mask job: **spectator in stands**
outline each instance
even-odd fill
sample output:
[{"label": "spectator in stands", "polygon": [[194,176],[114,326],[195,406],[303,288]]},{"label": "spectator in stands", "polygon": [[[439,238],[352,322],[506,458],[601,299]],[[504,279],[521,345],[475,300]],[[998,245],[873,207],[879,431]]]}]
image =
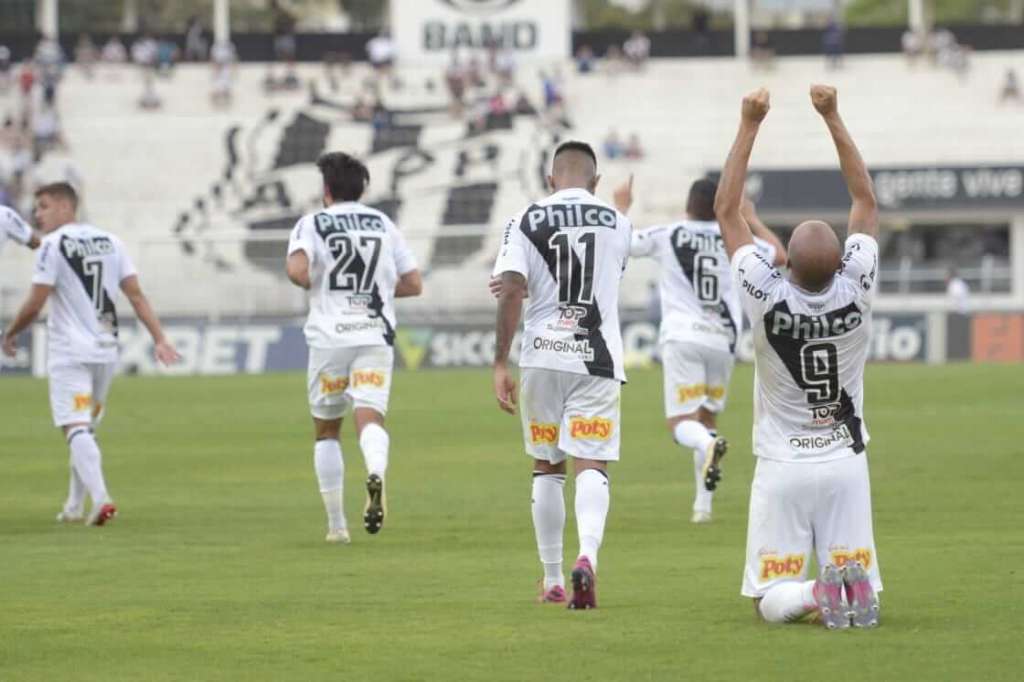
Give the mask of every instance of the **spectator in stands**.
[{"label": "spectator in stands", "polygon": [[445,82],[449,93],[450,99],[449,109],[453,117],[460,117],[463,112],[465,104],[465,93],[468,80],[466,70],[463,66],[457,54],[453,52],[451,60],[445,72]]},{"label": "spectator in stands", "polygon": [[950,268],[947,275],[947,287],[946,291],[948,308],[953,312],[961,315],[966,314],[969,310],[970,304],[969,300],[970,294],[970,290],[965,280],[962,279],[954,268]]},{"label": "spectator in stands", "polygon": [[63,148],[64,146],[59,117],[55,104],[52,100],[44,100],[32,117],[33,148],[32,153],[34,160],[38,161],[47,152],[58,147]]},{"label": "spectator in stands", "polygon": [[1019,103],[1021,100],[1021,94],[1017,72],[1012,67],[1007,69],[1005,79],[999,97],[999,102],[1003,103],[1009,100]]},{"label": "spectator in stands", "polygon": [[540,77],[541,77],[543,97],[546,111],[550,111],[561,108],[563,104],[563,97],[560,85],[554,75],[545,72],[541,72]]},{"label": "spectator in stands", "polygon": [[368,58],[372,66],[380,75],[385,76],[389,75],[392,69],[395,57],[395,48],[389,33],[382,32],[366,43],[366,50]]},{"label": "spectator in stands", "polygon": [[281,4],[280,0],[271,0],[270,6],[273,14],[274,48],[275,57],[280,62],[293,65],[296,57],[296,40],[295,36],[296,18],[288,9]]},{"label": "spectator in stands", "polygon": [[205,33],[205,29],[201,20],[197,15],[193,15],[187,19],[185,31],[184,40],[185,47],[184,54],[184,61],[205,61],[207,57],[208,43]]},{"label": "spectator in stands", "polygon": [[609,131],[602,144],[603,153],[608,159],[613,160],[622,157],[625,153],[625,148],[616,130],[614,128]]},{"label": "spectator in stands", "polygon": [[162,106],[162,102],[155,88],[155,78],[159,55],[159,49],[157,41],[147,33],[143,33],[132,45],[131,50],[132,61],[139,69],[142,75],[143,85],[143,91],[138,102],[140,108],[146,110],[156,109]]},{"label": "spectator in stands", "polygon": [[179,51],[177,45],[172,41],[164,39],[157,41],[156,64],[156,71],[159,75],[166,76],[170,76],[178,58]]},{"label": "spectator in stands", "polygon": [[237,59],[237,53],[234,45],[228,39],[214,44],[210,52],[211,61],[213,66],[213,87],[211,93],[211,100],[214,105],[220,107],[230,106],[232,99],[232,92],[234,76]]},{"label": "spectator in stands", "polygon": [[605,52],[603,66],[603,70],[606,74],[615,75],[619,73],[623,70],[625,59],[621,49],[618,45],[610,45]]},{"label": "spectator in stands", "polygon": [[646,155],[640,141],[639,136],[635,133],[631,134],[625,147],[624,153],[626,158],[632,160],[640,160]]},{"label": "spectator in stands", "polygon": [[11,53],[10,49],[4,45],[0,45],[0,94],[5,93],[9,89],[12,78],[11,75],[12,70]]},{"label": "spectator in stands", "polygon": [[921,33],[908,28],[903,34],[901,40],[902,50],[907,60],[908,65],[912,66],[916,64],[917,60],[925,51],[925,40]]},{"label": "spectator in stands", "polygon": [[842,67],[845,37],[843,28],[836,18],[832,17],[829,21],[824,31],[822,41],[827,67],[837,69]]},{"label": "spectator in stands", "polygon": [[775,48],[767,31],[761,30],[757,30],[752,33],[750,55],[753,64],[758,67],[769,69],[774,66]]},{"label": "spectator in stands", "polygon": [[106,63],[111,64],[123,64],[127,59],[127,52],[124,45],[121,41],[118,36],[111,36],[104,45],[101,52],[101,60]]},{"label": "spectator in stands", "polygon": [[40,40],[36,47],[33,59],[37,67],[37,75],[45,97],[56,99],[56,89],[61,78],[65,59],[65,55],[59,43],[55,39],[44,36]]},{"label": "spectator in stands", "polygon": [[650,55],[651,40],[640,31],[634,31],[630,37],[623,43],[623,53],[629,66],[636,70],[643,69]]},{"label": "spectator in stands", "polygon": [[691,28],[694,35],[696,54],[704,54],[708,52],[711,44],[710,35],[710,15],[707,9],[702,6],[697,6],[693,11],[691,17]]},{"label": "spectator in stands", "polygon": [[501,86],[509,86],[515,81],[516,62],[515,56],[512,50],[507,47],[503,47],[496,51],[493,61],[493,70],[498,79]]},{"label": "spectator in stands", "polygon": [[486,83],[481,62],[478,55],[471,54],[468,61],[466,72],[468,84],[474,88],[478,88],[483,87]]},{"label": "spectator in stands", "polygon": [[84,33],[80,35],[75,51],[75,62],[79,67],[86,78],[91,79],[94,75],[95,65],[98,59],[98,51],[90,36]]},{"label": "spectator in stands", "polygon": [[590,73],[594,70],[595,62],[595,55],[592,49],[589,45],[582,45],[576,50],[575,61],[578,74],[586,74]]}]

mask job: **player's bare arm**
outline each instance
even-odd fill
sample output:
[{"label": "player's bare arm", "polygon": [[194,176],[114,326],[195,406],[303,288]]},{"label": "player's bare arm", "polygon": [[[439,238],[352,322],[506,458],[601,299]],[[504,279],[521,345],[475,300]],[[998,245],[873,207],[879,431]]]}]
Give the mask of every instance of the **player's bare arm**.
[{"label": "player's bare arm", "polygon": [[745,184],[750,155],[761,123],[769,111],[769,92],[762,88],[747,95],[742,101],[740,126],[736,138],[727,158],[715,197],[715,213],[719,223],[726,251],[730,259],[737,250],[744,245],[753,243],[751,231],[741,212]]},{"label": "player's bare arm", "polygon": [[837,92],[835,88],[827,85],[812,85],[810,91],[813,106],[822,117],[827,126],[837,150],[841,168],[852,202],[848,226],[848,233],[864,233],[877,238],[879,227],[878,208],[871,177],[857,148],[838,111]]},{"label": "player's bare arm", "polygon": [[493,377],[495,396],[501,410],[515,415],[516,407],[516,383],[508,369],[508,360],[513,339],[521,317],[522,303],[526,296],[527,286],[525,277],[521,273],[507,271],[501,274],[501,293],[498,299],[498,309],[496,327],[496,337]]},{"label": "player's bare arm", "polygon": [[628,180],[615,189],[613,193],[613,202],[616,209],[622,214],[627,215],[634,201],[633,187],[634,179],[634,175],[630,173]]},{"label": "player's bare arm", "polygon": [[413,270],[401,275],[396,285],[395,294],[395,298],[413,297],[420,296],[423,290],[423,285],[421,273],[417,270]]},{"label": "player's bare arm", "polygon": [[292,283],[299,287],[307,290],[311,288],[311,279],[309,273],[309,259],[307,255],[304,251],[299,250],[288,255],[286,261],[286,272],[289,279]]},{"label": "player's bare arm", "polygon": [[15,343],[17,338],[39,315],[53,290],[53,286],[38,284],[34,284],[31,289],[27,298],[4,333],[2,348],[4,354],[10,357],[14,357],[16,353]]},{"label": "player's bare arm", "polygon": [[753,235],[769,243],[773,246],[775,254],[773,265],[780,267],[786,264],[787,260],[786,250],[780,238],[766,225],[761,220],[756,210],[756,206],[753,201],[745,196],[741,209],[741,214],[746,221]]},{"label": "player's bare arm", "polygon": [[132,306],[138,318],[150,333],[154,343],[154,355],[157,360],[166,366],[180,360],[180,355],[171,343],[167,341],[158,318],[142,290],[137,276],[131,275],[121,281],[120,288]]}]

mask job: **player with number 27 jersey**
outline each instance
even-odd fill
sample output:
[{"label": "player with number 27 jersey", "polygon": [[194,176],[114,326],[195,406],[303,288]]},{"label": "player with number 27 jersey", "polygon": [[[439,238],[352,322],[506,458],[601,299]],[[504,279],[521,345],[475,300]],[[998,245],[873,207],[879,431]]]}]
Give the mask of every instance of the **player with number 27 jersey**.
[{"label": "player with number 27 jersey", "polygon": [[335,204],[300,219],[293,230],[288,249],[289,254],[302,250],[309,257],[311,281],[309,302],[310,310],[305,330],[308,345],[315,348],[332,348],[379,345],[393,345],[395,331],[394,290],[400,276],[416,269],[416,262],[403,237],[390,219],[382,212],[354,201]]}]

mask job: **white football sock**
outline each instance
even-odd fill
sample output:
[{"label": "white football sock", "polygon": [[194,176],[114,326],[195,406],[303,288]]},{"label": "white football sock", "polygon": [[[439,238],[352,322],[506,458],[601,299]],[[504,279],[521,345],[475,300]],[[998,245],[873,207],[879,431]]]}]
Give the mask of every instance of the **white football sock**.
[{"label": "white football sock", "polygon": [[85,501],[86,489],[84,484],[75,469],[72,457],[69,456],[69,489],[67,498],[64,504],[63,511],[68,514],[77,515],[82,515]]},{"label": "white football sock", "polygon": [[80,427],[71,430],[68,436],[68,443],[70,448],[72,465],[77,473],[79,478],[89,493],[94,507],[104,504],[110,501],[103,475],[100,450],[93,435],[87,427]]},{"label": "white football sock", "polygon": [[690,419],[686,419],[679,422],[674,428],[673,433],[676,442],[684,447],[706,451],[710,444],[714,441],[714,437],[703,424],[695,420]]},{"label": "white football sock", "polygon": [[539,557],[544,569],[544,591],[558,585],[564,587],[564,576],[562,568],[564,527],[566,516],[563,490],[565,474],[544,474],[534,473],[532,487],[532,514]]},{"label": "white football sock", "polygon": [[383,427],[375,423],[368,423],[363,429],[359,438],[359,442],[364,458],[368,474],[375,474],[384,479],[388,464],[390,436]]},{"label": "white football sock", "polygon": [[338,440],[334,439],[317,440],[314,447],[314,463],[320,491],[328,518],[329,529],[333,531],[347,528],[343,510],[343,488],[344,466],[341,448]]},{"label": "white football sock", "polygon": [[759,607],[762,616],[767,622],[774,623],[792,622],[799,619],[816,610],[817,606],[813,594],[814,580],[801,582],[791,581],[778,583],[767,591],[761,601]]},{"label": "white football sock", "polygon": [[711,513],[712,505],[713,491],[708,491],[705,487],[702,473],[704,462],[706,458],[706,450],[694,449],[693,455],[695,482],[695,496],[693,506],[693,511],[700,512]]},{"label": "white football sock", "polygon": [[609,481],[606,475],[597,469],[586,469],[576,477],[575,511],[580,545],[580,554],[588,558],[595,573],[597,569],[597,554],[602,542],[604,529],[610,503]]}]

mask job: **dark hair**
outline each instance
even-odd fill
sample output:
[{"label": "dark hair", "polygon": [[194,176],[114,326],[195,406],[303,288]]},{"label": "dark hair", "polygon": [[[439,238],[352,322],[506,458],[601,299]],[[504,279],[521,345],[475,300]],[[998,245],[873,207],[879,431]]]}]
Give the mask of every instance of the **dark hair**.
[{"label": "dark hair", "polygon": [[323,177],[323,182],[334,201],[358,201],[363,194],[370,181],[368,169],[362,162],[350,155],[342,152],[329,152],[320,156],[316,163]]},{"label": "dark hair", "polygon": [[694,182],[691,186],[687,201],[687,211],[693,219],[707,221],[715,220],[714,202],[718,184],[710,178],[703,178]]},{"label": "dark hair", "polygon": [[582,153],[590,157],[596,168],[597,162],[597,157],[592,147],[588,144],[581,141],[571,140],[562,143],[557,147],[552,158],[553,159],[557,158],[562,152],[574,151]]},{"label": "dark hair", "polygon": [[34,197],[39,197],[44,195],[66,200],[70,201],[73,207],[77,208],[78,204],[78,195],[75,189],[68,182],[57,182],[44,185],[38,188],[34,193]]}]

